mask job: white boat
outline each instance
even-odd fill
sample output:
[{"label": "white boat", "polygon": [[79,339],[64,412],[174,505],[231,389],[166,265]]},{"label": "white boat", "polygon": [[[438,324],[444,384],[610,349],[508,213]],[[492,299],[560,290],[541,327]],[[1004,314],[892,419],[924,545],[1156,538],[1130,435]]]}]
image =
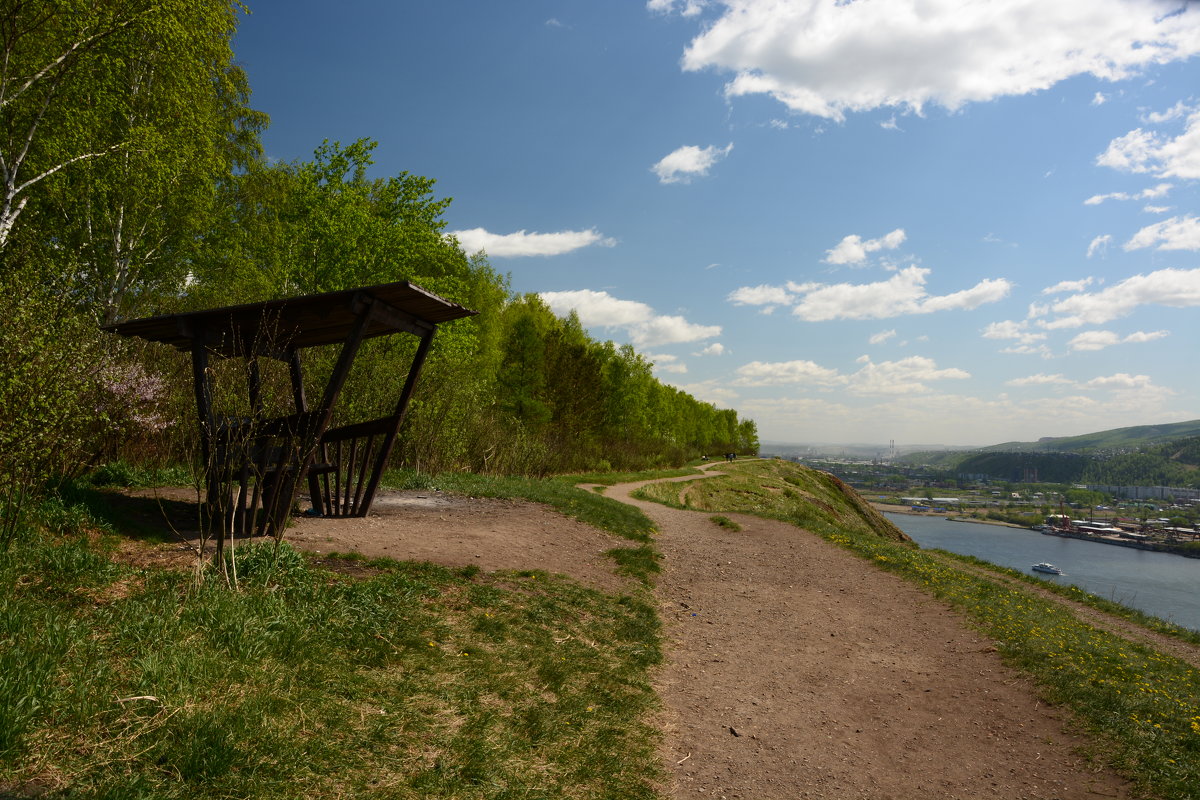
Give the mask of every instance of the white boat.
[{"label": "white boat", "polygon": [[1047,562],[1042,562],[1032,566],[1032,570],[1043,573],[1059,575],[1064,574],[1062,570],[1054,565]]}]

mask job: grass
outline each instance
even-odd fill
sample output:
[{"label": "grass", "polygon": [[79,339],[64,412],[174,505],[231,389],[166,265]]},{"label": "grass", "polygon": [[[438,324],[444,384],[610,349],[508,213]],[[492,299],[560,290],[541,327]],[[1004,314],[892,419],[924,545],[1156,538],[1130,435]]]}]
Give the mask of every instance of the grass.
[{"label": "grass", "polygon": [[714,515],[709,518],[711,522],[719,526],[732,532],[738,532],[742,530],[742,526],[736,522],[725,516],[721,515]]},{"label": "grass", "polygon": [[[806,527],[835,526],[897,541],[904,541],[908,538],[889,521],[834,476],[778,460],[738,461],[721,467],[723,474],[686,484],[651,484],[639,489],[635,496],[675,507],[714,512],[743,512],[785,520]],[[680,504],[680,491],[685,491],[686,504]]]},{"label": "grass", "polygon": [[[961,610],[978,629],[992,639],[1007,661],[1033,678],[1045,700],[1068,707],[1089,732],[1104,744],[1097,752],[1147,793],[1172,800],[1200,798],[1200,672],[1184,662],[1081,622],[1059,603],[957,566],[943,554],[885,537],[869,514],[856,523],[845,523],[846,509],[862,505],[851,496],[840,502],[819,490],[830,483],[818,472],[780,462],[759,462],[739,465],[737,477],[706,479],[688,494],[688,506],[711,512],[741,511],[790,520],[890,572],[900,575]],[[663,493],[649,486],[646,497],[678,504],[677,488]],[[813,498],[807,501],[787,494],[784,485]],[[798,508],[802,502],[811,502],[812,509]],[[1136,620],[1136,611],[1121,615]]]},{"label": "grass", "polygon": [[[644,592],[617,597],[535,570],[497,574],[373,558],[358,578],[319,568],[285,546],[257,545],[238,549],[239,590],[207,576],[125,566],[112,559],[114,540],[83,506],[65,503],[53,531],[29,532],[0,556],[0,797],[33,794],[55,798],[267,798],[290,797],[440,798],[659,798],[658,732],[649,722],[657,704],[648,673],[661,660],[659,621]],[[559,505],[580,518],[597,518],[638,545],[620,550],[619,564],[643,579],[658,568],[648,522],[601,507],[613,501],[556,484],[539,490],[531,482],[463,481],[450,487],[480,496],[510,492]]]},{"label": "grass", "polygon": [[576,487],[573,483],[558,479],[545,480],[516,477],[479,475],[468,473],[448,473],[433,475],[397,470],[385,474],[383,484],[390,488],[440,490],[473,497],[519,498],[550,505],[572,518],[630,540],[642,543],[650,543],[654,531],[653,524],[646,516],[633,507]]}]

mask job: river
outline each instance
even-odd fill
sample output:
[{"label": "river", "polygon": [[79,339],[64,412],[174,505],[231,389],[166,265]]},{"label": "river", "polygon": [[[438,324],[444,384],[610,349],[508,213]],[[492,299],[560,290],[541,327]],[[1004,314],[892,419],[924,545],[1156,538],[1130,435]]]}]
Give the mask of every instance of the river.
[{"label": "river", "polygon": [[[1190,629],[1200,631],[1200,559],[1046,535],[1035,531],[1003,526],[945,521],[945,517],[886,513],[887,517],[922,547],[937,548],[975,557],[1051,580],[1071,583],[1091,593],[1153,615]],[[1059,576],[1031,573],[1030,565],[1046,561],[1063,569],[1066,574]]]}]

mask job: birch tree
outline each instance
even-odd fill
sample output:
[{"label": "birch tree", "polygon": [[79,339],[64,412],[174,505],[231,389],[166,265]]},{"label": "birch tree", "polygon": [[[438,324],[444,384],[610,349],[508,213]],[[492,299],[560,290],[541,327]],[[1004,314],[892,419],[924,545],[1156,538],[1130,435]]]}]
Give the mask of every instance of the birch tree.
[{"label": "birch tree", "polygon": [[89,60],[102,57],[104,43],[146,14],[149,6],[144,0],[117,2],[10,0],[0,5],[0,205],[0,252],[8,245],[14,226],[38,185],[75,163],[107,155],[122,145],[119,141],[99,143],[85,134],[71,118],[70,97],[81,73]]},{"label": "birch tree", "polygon": [[77,301],[105,323],[178,293],[189,269],[190,248],[211,222],[217,184],[258,154],[258,135],[267,118],[248,108],[249,87],[242,72],[232,65],[230,40],[236,28],[239,6],[227,0],[143,0],[72,2],[28,1],[6,4],[3,72],[0,77],[4,131],[0,151],[5,200],[0,213],[0,252],[9,242],[18,217],[37,208],[32,236],[47,255],[59,260]]}]

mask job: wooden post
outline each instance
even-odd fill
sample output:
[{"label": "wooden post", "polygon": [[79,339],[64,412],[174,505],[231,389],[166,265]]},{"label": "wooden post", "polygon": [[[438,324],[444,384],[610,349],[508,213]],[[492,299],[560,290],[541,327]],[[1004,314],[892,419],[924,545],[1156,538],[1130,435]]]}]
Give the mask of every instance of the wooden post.
[{"label": "wooden post", "polygon": [[363,516],[372,503],[388,459],[401,426],[418,379],[432,343],[436,327],[431,326],[422,338],[415,355],[389,427],[383,441],[360,507]]}]

